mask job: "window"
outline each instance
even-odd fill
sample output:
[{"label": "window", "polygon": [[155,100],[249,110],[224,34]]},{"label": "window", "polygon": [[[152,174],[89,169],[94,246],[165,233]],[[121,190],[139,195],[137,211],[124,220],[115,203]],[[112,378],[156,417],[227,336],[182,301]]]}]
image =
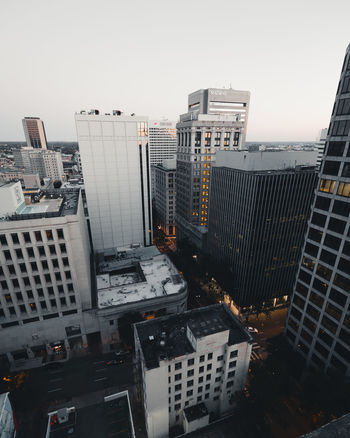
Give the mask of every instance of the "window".
[{"label": "window", "polygon": [[203,376],[202,376],[198,378],[198,383],[202,383],[203,381]]},{"label": "window", "polygon": [[45,301],[41,301],[40,304],[42,310],[43,308],[43,310],[47,309],[47,305]]},{"label": "window", "polygon": [[51,262],[52,260],[52,264],[54,268],[59,268],[59,264],[57,259],[52,259]]},{"label": "window", "polygon": [[208,364],[207,367],[207,371],[211,370],[212,368],[212,364]]},{"label": "window", "polygon": [[214,388],[214,392],[219,392],[220,388],[219,386]]},{"label": "window", "polygon": [[61,276],[60,272],[56,272],[55,275],[56,281],[61,281]]},{"label": "window", "polygon": [[54,290],[52,286],[51,286],[47,288],[49,296],[50,295],[54,295]]},{"label": "window", "polygon": [[178,374],[176,374],[175,377],[175,381],[177,381],[181,380],[182,374],[180,373]]},{"label": "window", "polygon": [[30,233],[28,232],[24,232],[23,235],[24,241],[27,243],[31,243]]},{"label": "window", "polygon": [[344,151],[345,146],[345,142],[340,142],[334,141],[328,143],[328,147],[326,155],[329,156],[342,156]]},{"label": "window", "polygon": [[43,270],[47,270],[49,269],[48,264],[46,260],[44,260],[41,262]]},{"label": "window", "polygon": [[206,379],[207,381],[211,379],[211,374],[207,374],[206,377]]},{"label": "window", "polygon": [[12,282],[14,288],[19,288],[19,283],[17,279],[13,279]]},{"label": "window", "polygon": [[58,292],[61,294],[62,293],[64,293],[64,289],[63,285],[58,285],[57,288],[58,288]]},{"label": "window", "polygon": [[233,361],[229,363],[229,368],[234,368],[236,365],[236,361]]},{"label": "window", "polygon": [[19,266],[22,273],[27,273],[27,271],[25,263],[20,263]]},{"label": "window", "polygon": [[219,396],[215,396],[214,398],[214,402],[215,401],[219,400]]},{"label": "window", "polygon": [[314,212],[312,216],[311,222],[315,225],[322,227],[325,225],[326,220],[326,216],[322,214],[315,212]]},{"label": "window", "polygon": [[326,234],[325,241],[324,239],[324,244],[330,248],[335,249],[333,250],[338,250],[340,246],[341,241],[342,240],[330,234]]},{"label": "window", "polygon": [[335,232],[340,233],[338,234],[343,234],[346,224],[347,223],[343,221],[335,218],[330,218],[328,226],[328,229]]},{"label": "window", "polygon": [[325,161],[323,167],[323,174],[325,174],[337,176],[339,171],[340,163],[339,161]]},{"label": "window", "polygon": [[30,286],[30,281],[28,277],[24,277],[23,280],[23,281],[25,285],[26,286]]},{"label": "window", "polygon": [[64,239],[64,236],[63,229],[57,229],[57,233],[58,239]]},{"label": "window", "polygon": [[65,266],[69,266],[69,262],[67,257],[63,257],[65,258],[62,258],[63,265]]},{"label": "window", "polygon": [[350,183],[348,183],[340,182],[338,188],[337,194],[341,196],[348,197],[350,197]]},{"label": "window", "polygon": [[52,281],[51,282],[51,278],[50,274],[46,274],[44,275],[45,277],[46,282],[51,283]]},{"label": "window", "polygon": [[217,357],[218,362],[219,361],[222,361],[223,359],[223,355],[221,355]]},{"label": "window", "polygon": [[235,351],[231,351],[230,354],[230,358],[231,358],[237,357],[238,353],[238,350],[233,350]]},{"label": "window", "polygon": [[188,390],[186,394],[187,396],[188,397],[189,397],[193,395],[193,390],[189,390],[189,392]]},{"label": "window", "polygon": [[47,240],[53,240],[53,234],[51,230],[46,230],[46,234]]},{"label": "window", "polygon": [[206,384],[205,386],[205,390],[210,390],[210,384]]},{"label": "window", "polygon": [[188,362],[188,366],[190,366],[194,365],[194,359],[189,359]]},{"label": "window", "polygon": [[68,283],[67,286],[69,292],[74,292],[74,288],[72,283]]},{"label": "window", "polygon": [[46,254],[45,255],[45,250],[43,246],[38,246],[37,248],[39,252],[40,257],[41,256],[45,256]]},{"label": "window", "polygon": [[7,261],[11,261],[12,259],[11,254],[9,250],[6,250],[2,253],[4,253],[5,258]]},{"label": "window", "polygon": [[194,382],[193,380],[189,380],[188,382],[187,380],[187,387],[189,387],[193,386]]},{"label": "window", "polygon": [[[323,196],[317,196],[316,200],[315,207],[316,208],[327,211],[329,210],[330,202],[331,201],[330,198],[327,198]],[[339,190],[338,191],[339,193]]]},{"label": "window", "polygon": [[204,354],[203,356],[202,354],[200,357],[200,362],[204,362],[205,358]]},{"label": "window", "polygon": [[335,180],[325,179],[321,179],[319,189],[320,191],[328,193],[333,193],[336,181]]},{"label": "window", "polygon": [[175,364],[175,370],[178,370],[182,368],[182,364],[183,363],[179,362]]},{"label": "window", "polygon": [[197,398],[197,402],[200,402],[202,400],[202,396],[198,396]]},{"label": "window", "polygon": [[174,409],[175,407],[176,412],[177,411],[181,409],[181,404],[179,403],[180,404],[175,404]]},{"label": "window", "polygon": [[49,245],[50,254],[52,255],[56,255],[56,252],[55,245]]},{"label": "window", "polygon": [[231,371],[229,372],[227,377],[230,378],[234,377],[235,375],[235,371]]},{"label": "window", "polygon": [[333,213],[344,216],[348,218],[350,214],[350,203],[345,202],[337,200],[334,201],[333,209]]},{"label": "window", "polygon": [[42,240],[42,238],[41,231],[35,231],[35,237],[37,242],[41,242]]},{"label": "window", "polygon": [[175,391],[180,391],[182,388],[182,384],[179,384],[175,385]]},{"label": "window", "polygon": [[208,399],[209,397],[209,393],[205,394],[205,399]]},{"label": "window", "polygon": [[63,243],[61,243],[60,246],[61,253],[64,254],[67,252],[66,249],[66,245]]},{"label": "window", "polygon": [[76,300],[74,296],[71,296],[69,297],[70,301],[71,304],[75,304],[76,302]]},{"label": "window", "polygon": [[220,367],[216,369],[216,373],[221,373],[223,368],[221,367]]},{"label": "window", "polygon": [[221,377],[216,377],[215,380],[215,382],[220,382],[221,381]]},{"label": "window", "polygon": [[232,387],[234,383],[233,381],[229,381],[228,383],[227,381],[226,388]]},{"label": "window", "polygon": [[201,386],[199,386],[198,389],[198,393],[201,393],[203,391],[203,387]]},{"label": "window", "polygon": [[34,252],[33,248],[27,248],[27,253],[29,258],[33,258],[34,256]]},{"label": "window", "polygon": [[208,360],[211,360],[213,357],[213,353],[208,353]]},{"label": "window", "polygon": [[12,233],[11,236],[13,243],[13,244],[17,244],[21,243],[19,241],[18,234],[16,233]]},{"label": "window", "polygon": [[192,369],[190,370],[188,370],[187,373],[187,377],[190,377],[194,375],[194,370]]},{"label": "window", "polygon": [[4,234],[1,234],[0,237],[0,241],[1,245],[4,245],[2,246],[6,245],[6,246],[8,245],[6,237]]},{"label": "window", "polygon": [[181,394],[177,394],[176,396],[175,394],[174,400],[177,401],[181,400]]},{"label": "window", "polygon": [[[71,272],[69,271],[65,271],[65,275],[66,279],[71,279]],[[181,364],[180,362],[180,367],[178,368],[181,368]],[[176,370],[176,367],[175,368]]]}]

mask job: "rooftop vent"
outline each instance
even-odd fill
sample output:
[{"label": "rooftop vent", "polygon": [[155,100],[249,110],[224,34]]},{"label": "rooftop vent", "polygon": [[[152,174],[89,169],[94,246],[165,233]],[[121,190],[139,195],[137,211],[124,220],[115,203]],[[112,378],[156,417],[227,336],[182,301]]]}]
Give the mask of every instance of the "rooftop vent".
[{"label": "rooftop vent", "polygon": [[60,409],[57,411],[58,423],[61,424],[66,423],[68,420],[69,415],[68,413],[68,409],[66,408],[62,408],[64,409]]},{"label": "rooftop vent", "polygon": [[112,112],[114,116],[117,115],[117,116],[121,116],[123,112],[120,110],[113,110],[113,112]]}]

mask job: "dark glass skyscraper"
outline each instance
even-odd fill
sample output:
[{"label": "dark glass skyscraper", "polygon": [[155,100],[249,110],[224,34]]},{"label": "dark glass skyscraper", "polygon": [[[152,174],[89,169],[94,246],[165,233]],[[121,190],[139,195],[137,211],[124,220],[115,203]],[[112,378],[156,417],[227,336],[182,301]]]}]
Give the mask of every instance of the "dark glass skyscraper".
[{"label": "dark glass skyscraper", "polygon": [[315,366],[327,372],[335,369],[350,376],[350,203],[350,143],[350,45],[345,57],[330,123],[318,185],[317,193],[313,206],[307,234],[287,321],[286,334],[289,341],[305,359],[307,364]]},{"label": "dark glass skyscraper", "polygon": [[211,200],[209,211],[208,249],[213,259],[227,265],[228,275],[232,276],[232,287],[230,293],[236,305],[240,308],[252,305],[259,305],[272,299],[286,297],[292,293],[295,277],[305,233],[313,194],[317,179],[316,162],[317,152],[272,152],[258,153],[222,151],[217,153],[216,165],[212,169],[212,177],[210,194]]}]

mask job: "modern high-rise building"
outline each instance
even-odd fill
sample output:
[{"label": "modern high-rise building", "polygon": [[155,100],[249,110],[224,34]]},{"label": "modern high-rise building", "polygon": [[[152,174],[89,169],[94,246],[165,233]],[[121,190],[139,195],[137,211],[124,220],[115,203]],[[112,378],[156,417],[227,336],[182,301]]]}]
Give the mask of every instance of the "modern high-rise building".
[{"label": "modern high-rise building", "polygon": [[331,372],[333,368],[350,377],[350,209],[350,59],[350,44],[346,53],[333,108],[317,190],[295,285],[293,297],[289,310],[286,328],[286,337],[292,345],[304,358],[307,365],[316,367],[326,372]]},{"label": "modern high-rise building", "polygon": [[91,291],[90,246],[79,189],[56,192],[47,192],[38,200],[31,202],[30,197],[24,197],[20,182],[3,184],[0,188],[1,205],[0,210],[0,271],[0,355],[6,354],[10,362],[19,359],[27,359],[54,353],[54,349],[72,348],[78,344],[83,345],[87,343],[87,331],[90,324],[85,322],[88,316],[86,312],[92,306]]},{"label": "modern high-rise building", "polygon": [[62,161],[61,154],[62,153],[51,150],[41,149],[37,149],[30,147],[25,147],[13,151],[16,166],[25,168],[26,173],[31,174],[38,174],[40,178],[51,178],[52,181],[64,181],[65,177]]},{"label": "modern high-rise building", "polygon": [[188,100],[188,113],[181,115],[177,128],[178,147],[177,152],[177,188],[176,235],[178,242],[188,237],[197,247],[202,245],[202,234],[207,228],[209,200],[209,186],[211,174],[211,167],[215,160],[216,150],[223,150],[244,149],[250,98],[250,91],[238,91],[231,89],[211,89],[199,90],[189,95]]},{"label": "modern high-rise building", "polygon": [[163,160],[172,159],[176,158],[177,147],[176,128],[176,122],[167,120],[150,120],[149,123],[148,138],[149,136],[150,162],[151,165],[161,164]]},{"label": "modern high-rise building", "polygon": [[152,216],[151,197],[150,154],[148,140],[148,117],[122,115],[120,111],[115,111],[111,114],[100,115],[97,109],[89,112],[82,111],[75,115],[75,119],[81,159],[94,251],[102,252],[108,249],[135,246],[147,246],[152,244]]},{"label": "modern high-rise building", "polygon": [[317,161],[317,165],[318,169],[320,169],[324,153],[325,144],[327,136],[327,133],[328,129],[326,128],[322,128],[324,129],[321,129],[318,136],[316,140],[316,145],[318,152]]},{"label": "modern high-rise building", "polygon": [[38,148],[43,149],[47,149],[47,143],[45,130],[43,121],[37,117],[25,117],[22,121],[24,131],[27,144],[28,147]]},{"label": "modern high-rise building", "polygon": [[317,181],[316,152],[268,152],[218,151],[216,158],[216,163],[212,168],[210,193],[211,199],[209,210],[209,226],[207,244],[207,251],[216,262],[227,267],[227,275],[232,276],[232,289],[230,293],[237,311],[243,312],[251,305],[261,305],[264,301],[266,306],[276,305],[276,299],[280,299],[281,303],[292,293],[295,276],[300,256],[315,186]]},{"label": "modern high-rise building", "polygon": [[167,236],[175,236],[175,223],[176,201],[176,159],[171,160],[164,160],[161,164],[153,166],[155,184],[154,182],[154,204],[156,219],[156,223]]},{"label": "modern high-rise building", "polygon": [[210,413],[218,417],[231,412],[235,405],[235,395],[245,388],[253,341],[250,334],[245,330],[225,304],[217,304],[211,306],[192,310],[178,315],[166,316],[135,324],[134,328],[136,356],[141,366],[141,383],[147,432],[148,438],[164,438],[169,436],[169,430],[175,426],[183,426],[187,433],[208,424]]}]

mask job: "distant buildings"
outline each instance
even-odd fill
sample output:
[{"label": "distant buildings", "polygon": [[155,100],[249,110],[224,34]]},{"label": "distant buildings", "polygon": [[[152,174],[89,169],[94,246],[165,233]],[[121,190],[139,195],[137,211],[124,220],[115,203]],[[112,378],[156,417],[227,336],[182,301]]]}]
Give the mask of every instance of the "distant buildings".
[{"label": "distant buildings", "polygon": [[36,117],[25,117],[22,121],[24,131],[27,144],[28,147],[43,149],[47,149],[47,143],[45,130],[43,121]]},{"label": "distant buildings", "polygon": [[14,414],[9,396],[9,392],[0,394],[0,426],[1,438],[12,438],[16,436],[16,426],[15,421]]},{"label": "distant buildings", "polygon": [[232,297],[236,307],[242,310],[251,305],[265,304],[270,306],[276,304],[277,297],[283,303],[292,292],[311,203],[317,179],[316,152],[264,152],[218,151],[216,158],[216,164],[211,170],[211,200],[209,210],[208,252],[217,263],[227,267],[227,275],[232,277]]},{"label": "distant buildings", "polygon": [[148,117],[125,116],[119,111],[113,111],[113,115],[107,114],[101,116],[96,109],[88,113],[83,111],[75,115],[76,126],[83,172],[94,251],[101,252],[111,248],[121,248],[133,246],[146,246],[152,244],[152,218],[151,195],[150,152],[148,142]]},{"label": "distant buildings", "polygon": [[154,178],[154,203],[156,219],[156,223],[167,236],[175,236],[175,223],[176,201],[176,159],[165,160],[160,164],[153,166]]},{"label": "distant buildings", "polygon": [[305,243],[295,285],[293,298],[289,310],[286,331],[287,338],[291,344],[304,358],[307,365],[316,367],[328,373],[335,370],[350,377],[350,230],[350,134],[350,100],[348,96],[350,89],[349,75],[350,71],[350,47],[349,45],[344,61],[326,143],[324,158],[321,169],[316,196],[312,208],[312,212]]},{"label": "distant buildings", "polygon": [[23,169],[12,167],[7,168],[1,167],[0,170],[0,181],[9,182],[11,181],[23,179],[23,174],[25,171],[24,167]]},{"label": "distant buildings", "polygon": [[53,181],[64,181],[65,177],[62,161],[61,153],[55,151],[43,149],[36,149],[29,147],[25,147],[13,151],[16,166],[25,168],[25,172],[29,174],[39,174],[39,178],[49,178]]},{"label": "distant buildings", "polygon": [[59,193],[43,193],[39,202],[32,202],[30,197],[24,198],[20,182],[6,184],[0,187],[1,206],[0,211],[2,218],[0,222],[0,327],[1,334],[0,354],[6,354],[10,362],[19,359],[30,359],[45,354],[53,354],[57,349],[62,350],[87,344],[86,318],[90,316],[82,312],[91,308],[90,251],[84,214],[79,190],[63,191]]},{"label": "distant buildings", "polygon": [[188,98],[188,113],[180,116],[180,121],[177,125],[178,148],[177,153],[177,167],[176,232],[177,240],[188,239],[198,247],[202,247],[202,234],[206,232],[208,219],[209,197],[209,187],[211,175],[211,167],[217,150],[223,150],[244,149],[250,98],[249,91],[238,91],[231,89],[215,89],[211,88],[191,93]]},{"label": "distant buildings", "polygon": [[320,169],[324,153],[326,139],[327,137],[327,133],[328,129],[326,128],[322,128],[324,129],[321,129],[318,136],[316,140],[316,145],[318,152],[317,161],[317,165],[318,169]]},{"label": "distant buildings", "polygon": [[208,424],[210,413],[220,416],[231,411],[235,404],[235,395],[244,389],[246,381],[250,359],[252,339],[224,304],[220,304],[189,311],[179,315],[167,316],[135,324],[135,344],[136,354],[141,366],[142,389],[148,438],[161,438],[169,436],[169,430],[174,426],[182,426],[188,432]]}]

